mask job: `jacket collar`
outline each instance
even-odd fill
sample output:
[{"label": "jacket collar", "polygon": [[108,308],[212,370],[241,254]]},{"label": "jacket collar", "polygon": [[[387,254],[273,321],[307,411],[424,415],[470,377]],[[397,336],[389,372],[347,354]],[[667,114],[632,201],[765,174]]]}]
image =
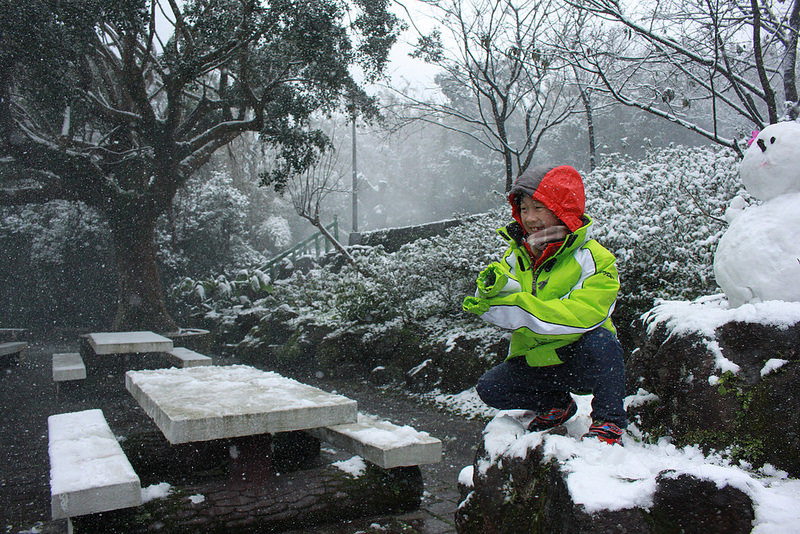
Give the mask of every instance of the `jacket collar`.
[{"label": "jacket collar", "polygon": [[[584,214],[582,218],[583,225],[571,233],[567,235],[563,242],[550,244],[536,261],[534,267],[534,269],[550,258],[565,254],[570,254],[585,243],[586,240],[589,239],[590,229],[593,224],[593,220],[589,216]],[[532,259],[530,252],[524,239],[525,235],[524,231],[519,222],[515,221],[503,227],[498,229],[497,232],[514,250],[524,250],[530,259]]]}]

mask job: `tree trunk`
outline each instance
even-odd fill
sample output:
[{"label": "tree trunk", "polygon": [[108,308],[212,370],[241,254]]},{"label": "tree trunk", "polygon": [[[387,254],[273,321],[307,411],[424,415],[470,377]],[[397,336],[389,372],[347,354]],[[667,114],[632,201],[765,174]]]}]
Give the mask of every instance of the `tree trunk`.
[{"label": "tree trunk", "polygon": [[593,116],[593,110],[590,96],[585,87],[579,83],[578,86],[580,94],[586,114],[587,129],[589,145],[590,171],[594,171],[599,162],[597,156]]},{"label": "tree trunk", "polygon": [[800,0],[795,0],[789,19],[789,34],[784,72],[784,94],[787,105],[787,114],[789,120],[796,120],[800,111],[800,100],[798,100],[798,93],[796,79],[796,69],[798,42],[798,32],[800,32]]},{"label": "tree trunk", "polygon": [[157,332],[171,332],[177,330],[177,326],[166,309],[163,288],[157,267],[154,233],[155,221],[136,220],[135,216],[128,219],[123,227],[112,224],[112,234],[118,277],[117,311],[111,330],[118,331],[147,330]]}]

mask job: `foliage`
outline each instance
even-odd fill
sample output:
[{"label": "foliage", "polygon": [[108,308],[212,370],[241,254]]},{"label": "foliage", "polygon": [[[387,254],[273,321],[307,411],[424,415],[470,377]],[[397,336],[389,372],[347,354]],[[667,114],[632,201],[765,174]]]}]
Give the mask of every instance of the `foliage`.
[{"label": "foliage", "polygon": [[246,226],[249,200],[241,191],[234,187],[230,173],[213,172],[210,179],[188,184],[176,195],[170,216],[161,219],[157,235],[160,264],[167,269],[167,277],[209,275],[223,269],[264,263],[267,258],[254,250],[246,239],[249,230]]},{"label": "foliage", "polygon": [[635,318],[649,309],[657,298],[690,300],[702,295],[717,292],[713,271],[713,255],[718,241],[725,229],[724,212],[731,199],[737,194],[746,195],[738,177],[738,162],[732,150],[706,147],[698,148],[669,147],[658,151],[651,151],[641,161],[622,158],[607,161],[586,179],[587,210],[596,220],[595,238],[616,255],[621,276],[622,309],[627,308],[627,318]]},{"label": "foliage", "polygon": [[[25,325],[37,329],[58,327],[107,328],[108,317],[113,315],[114,301],[107,298],[116,288],[117,280],[111,253],[111,236],[107,225],[95,210],[81,203],[55,201],[40,205],[0,208],[0,249],[5,260],[0,266],[3,279],[15,282],[5,284],[0,295],[0,325]],[[234,186],[228,173],[214,172],[206,181],[204,172],[178,193],[169,216],[161,219],[157,231],[159,270],[167,285],[179,285],[185,276],[201,277],[228,270],[232,272],[228,285],[235,288],[243,285],[237,274],[240,267],[264,264],[266,258],[255,250],[255,243],[275,241],[286,244],[290,238],[287,220],[277,215],[270,215],[255,229],[246,226],[246,212],[253,199]],[[240,291],[244,295],[262,290],[258,283],[247,278],[247,284],[254,287],[250,292]],[[269,280],[262,276],[264,288]]]},{"label": "foliage", "polygon": [[[306,169],[330,144],[325,134],[311,126],[311,117],[317,112],[330,112],[348,103],[373,116],[377,108],[350,73],[351,66],[360,65],[369,79],[380,75],[396,36],[397,20],[388,10],[386,0],[333,0],[254,2],[247,0],[191,0],[184,2],[131,0],[86,2],[31,0],[27,18],[17,16],[11,6],[0,7],[0,50],[9,51],[0,56],[0,181],[0,205],[40,203],[55,199],[81,201],[97,210],[108,222],[117,261],[120,298],[114,328],[167,330],[176,326],[166,310],[156,267],[155,228],[158,218],[169,210],[174,194],[218,151],[246,132],[257,132],[277,156],[268,176],[279,183],[286,175]],[[155,23],[157,13],[165,14],[168,30]],[[40,54],[28,54],[15,41],[20,40]]]},{"label": "foliage", "polygon": [[109,253],[109,235],[107,227],[94,211],[80,204],[55,201],[41,206],[11,207],[0,209],[0,250],[4,259],[0,264],[0,279],[4,280],[0,294],[0,324],[9,327],[24,327],[51,332],[58,328],[81,327],[100,327],[113,311],[113,302],[108,301],[107,294],[114,291],[116,279],[112,265],[113,259]]},{"label": "foliage", "polygon": [[[595,220],[593,235],[616,255],[623,285],[616,316],[623,327],[652,307],[655,298],[689,299],[717,291],[713,279],[713,250],[725,226],[722,219],[726,205],[741,188],[736,174],[737,160],[728,149],[672,147],[652,152],[640,162],[622,158],[602,166],[585,178],[589,213]],[[450,340],[454,334],[483,326],[461,311],[461,298],[473,292],[476,274],[503,251],[504,244],[494,230],[507,222],[508,209],[504,206],[468,223],[451,229],[446,235],[410,243],[393,253],[387,253],[380,247],[351,247],[352,255],[374,276],[362,277],[350,266],[338,267],[333,261],[308,272],[295,271],[290,278],[271,281],[271,291],[252,303],[252,309],[265,316],[285,304],[301,318],[337,329],[363,325],[379,330],[392,321],[427,323],[441,340]],[[221,299],[208,291],[204,306],[213,310],[214,316],[232,317],[243,311],[241,300],[233,292]]]}]

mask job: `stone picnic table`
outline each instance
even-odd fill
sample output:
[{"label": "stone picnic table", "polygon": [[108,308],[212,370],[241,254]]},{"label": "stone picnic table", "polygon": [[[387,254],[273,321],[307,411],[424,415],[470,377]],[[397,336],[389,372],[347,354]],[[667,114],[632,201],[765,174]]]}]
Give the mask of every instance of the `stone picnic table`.
[{"label": "stone picnic table", "polygon": [[[51,430],[51,464],[66,474],[65,481],[51,479],[54,517],[68,517],[80,530],[91,531],[101,526],[124,531],[136,520],[137,512],[125,512],[131,508],[144,508],[141,513],[181,529],[202,524],[223,530],[236,523],[258,524],[257,531],[323,523],[332,519],[360,517],[367,513],[398,513],[419,508],[423,487],[420,464],[440,462],[442,453],[441,441],[410,427],[374,420],[358,413],[356,401],[342,395],[327,392],[273,372],[239,364],[235,365],[129,370],[125,374],[125,387],[167,441],[140,441],[153,449],[132,448],[135,469],[127,469],[129,462],[119,447],[91,450],[73,445],[83,439],[94,438],[96,425],[108,436],[109,432],[100,410],[65,414],[64,425],[88,427],[71,433],[66,443],[53,442],[60,434]],[[344,474],[338,467],[319,461],[320,439],[356,453],[369,462],[362,474]],[[139,474],[151,481],[172,481],[179,485],[176,494],[146,503],[133,496],[140,484]],[[84,466],[107,461],[112,454],[126,469],[120,480],[83,481]],[[81,464],[58,454],[57,449],[82,450]],[[290,451],[292,466],[277,467],[278,449]],[[220,450],[226,451],[227,467],[219,471]],[[203,495],[203,501],[187,500],[186,495]],[[70,486],[73,477],[86,487]],[[90,416],[98,418],[99,423],[86,424]],[[214,471],[222,478],[206,478]],[[166,464],[160,458],[172,458]]]},{"label": "stone picnic table", "polygon": [[357,402],[344,396],[330,393],[285,377],[273,372],[264,371],[245,365],[229,365],[134,371],[127,371],[125,378],[125,387],[172,444],[312,429],[347,423],[355,423],[357,419]]},{"label": "stone picnic table", "polygon": [[162,352],[168,352],[173,349],[173,340],[150,331],[131,331],[129,332],[103,332],[86,334],[86,339],[96,355]]}]

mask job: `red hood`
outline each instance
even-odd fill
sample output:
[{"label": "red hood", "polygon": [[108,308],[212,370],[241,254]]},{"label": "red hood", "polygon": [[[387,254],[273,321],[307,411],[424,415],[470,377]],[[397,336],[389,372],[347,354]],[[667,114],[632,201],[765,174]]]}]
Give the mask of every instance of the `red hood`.
[{"label": "red hood", "polygon": [[518,204],[514,201],[514,197],[519,194],[528,195],[541,202],[550,210],[573,232],[583,225],[582,217],[585,210],[585,193],[582,179],[577,170],[570,166],[565,165],[554,167],[538,167],[530,168],[517,178],[509,194],[509,201],[512,207],[512,217],[521,224]]}]

